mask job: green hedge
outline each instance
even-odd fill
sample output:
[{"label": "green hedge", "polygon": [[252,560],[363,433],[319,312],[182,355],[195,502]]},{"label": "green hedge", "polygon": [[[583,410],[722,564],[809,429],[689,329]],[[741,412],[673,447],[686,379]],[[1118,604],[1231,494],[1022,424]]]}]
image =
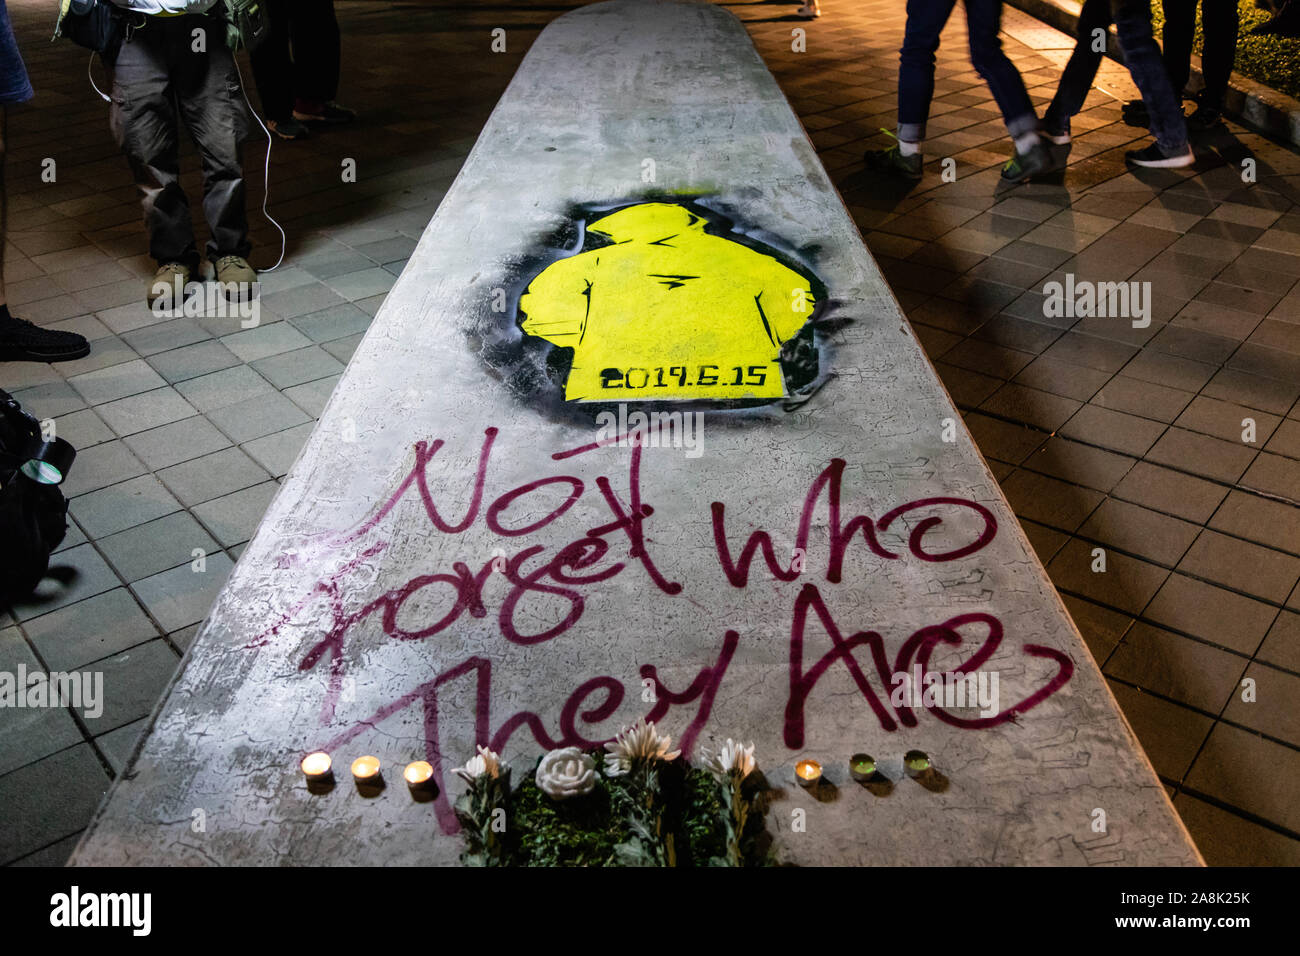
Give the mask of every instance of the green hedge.
[{"label": "green hedge", "polygon": [[[1261,37],[1245,36],[1246,31],[1268,20],[1269,15],[1257,9],[1252,0],[1239,0],[1240,27],[1235,64],[1236,72],[1290,96],[1300,98],[1300,40],[1274,37]],[[1159,2],[1152,2],[1153,24],[1158,38],[1164,23],[1163,10]],[[1199,55],[1202,47],[1202,30],[1198,8],[1194,51]]]}]

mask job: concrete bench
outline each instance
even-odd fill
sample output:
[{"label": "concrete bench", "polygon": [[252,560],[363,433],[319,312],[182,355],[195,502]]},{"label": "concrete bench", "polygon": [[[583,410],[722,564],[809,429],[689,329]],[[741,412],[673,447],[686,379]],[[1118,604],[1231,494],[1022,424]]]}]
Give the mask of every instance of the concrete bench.
[{"label": "concrete bench", "polygon": [[[693,756],[731,736],[753,741],[775,799],[768,820],[779,859],[800,864],[1199,864],[1198,854],[782,94],[735,17],[709,4],[617,1],[569,12],[547,27],[532,47],[332,396],[320,422],[212,611],[125,774],[117,781],[73,857],[76,863],[452,864],[462,848],[449,802],[464,786],[449,771],[487,742],[521,769],[553,745],[594,745],[646,714]],[[983,709],[898,697],[894,676],[973,675],[998,696]],[[349,761],[365,753],[385,762],[388,790],[367,800],[347,781]],[[325,795],[308,792],[298,762],[317,748],[332,752],[340,785]],[[437,767],[438,800],[414,802],[402,784],[401,767],[420,758]],[[850,781],[847,760],[857,751],[872,753],[890,783],[868,789]],[[821,761],[829,785],[816,793],[797,787],[791,768],[803,756]],[[927,752],[935,767],[923,782],[904,775],[903,753]]]}]

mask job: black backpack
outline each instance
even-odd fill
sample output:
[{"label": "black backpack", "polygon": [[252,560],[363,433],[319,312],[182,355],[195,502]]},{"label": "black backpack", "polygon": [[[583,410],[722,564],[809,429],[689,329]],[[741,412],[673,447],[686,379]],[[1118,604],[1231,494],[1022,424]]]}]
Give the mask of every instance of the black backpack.
[{"label": "black backpack", "polygon": [[62,542],[67,530],[67,502],[57,484],[35,481],[23,467],[44,444],[40,423],[24,411],[8,393],[0,388],[0,600],[23,599],[34,591],[47,570],[51,553]]}]

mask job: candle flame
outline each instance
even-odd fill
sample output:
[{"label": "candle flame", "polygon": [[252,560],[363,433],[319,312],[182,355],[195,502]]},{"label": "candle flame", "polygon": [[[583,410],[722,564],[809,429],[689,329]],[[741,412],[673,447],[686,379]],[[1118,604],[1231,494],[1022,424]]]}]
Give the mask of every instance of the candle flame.
[{"label": "candle flame", "polygon": [[332,763],[330,756],[323,752],[316,752],[306,756],[301,763],[302,772],[309,776],[318,776],[330,771]]},{"label": "candle flame", "polygon": [[404,776],[409,784],[421,784],[426,782],[432,777],[433,771],[431,764],[425,761],[416,761],[411,763],[405,768]]}]

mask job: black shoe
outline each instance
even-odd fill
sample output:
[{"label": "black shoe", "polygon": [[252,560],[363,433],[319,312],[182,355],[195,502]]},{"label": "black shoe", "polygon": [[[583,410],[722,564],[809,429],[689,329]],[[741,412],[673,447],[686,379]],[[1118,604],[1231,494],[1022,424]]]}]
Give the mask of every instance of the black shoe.
[{"label": "black shoe", "polygon": [[1201,104],[1195,110],[1186,120],[1189,130],[1203,132],[1223,123],[1221,109]]},{"label": "black shoe", "polygon": [[52,362],[72,360],[87,356],[91,350],[86,338],[74,333],[45,329],[25,320],[11,317],[0,317],[0,361],[25,361]]},{"label": "black shoe", "polygon": [[923,157],[919,152],[908,156],[902,155],[900,147],[896,144],[886,149],[869,150],[864,153],[864,162],[871,169],[910,180],[920,180],[923,174]]},{"label": "black shoe", "polygon": [[1015,156],[1004,164],[1001,171],[1001,179],[1008,183],[1019,183],[1039,174],[1050,171],[1054,168],[1054,164],[1043,144],[1039,141],[1028,151],[1024,153],[1017,152]]},{"label": "black shoe", "polygon": [[1141,150],[1126,152],[1125,157],[1127,162],[1133,165],[1150,168],[1180,168],[1192,165],[1195,161],[1195,156],[1190,146],[1186,148],[1185,152],[1171,156],[1166,154],[1156,142]]},{"label": "black shoe", "polygon": [[1050,158],[1052,170],[1062,170],[1067,167],[1072,148],[1072,138],[1069,131],[1054,133],[1046,129],[1040,129],[1039,134],[1043,144]]},{"label": "black shoe", "polygon": [[1133,127],[1150,128],[1150,119],[1149,112],[1143,100],[1137,99],[1125,103],[1122,108],[1122,119],[1125,124]]}]

